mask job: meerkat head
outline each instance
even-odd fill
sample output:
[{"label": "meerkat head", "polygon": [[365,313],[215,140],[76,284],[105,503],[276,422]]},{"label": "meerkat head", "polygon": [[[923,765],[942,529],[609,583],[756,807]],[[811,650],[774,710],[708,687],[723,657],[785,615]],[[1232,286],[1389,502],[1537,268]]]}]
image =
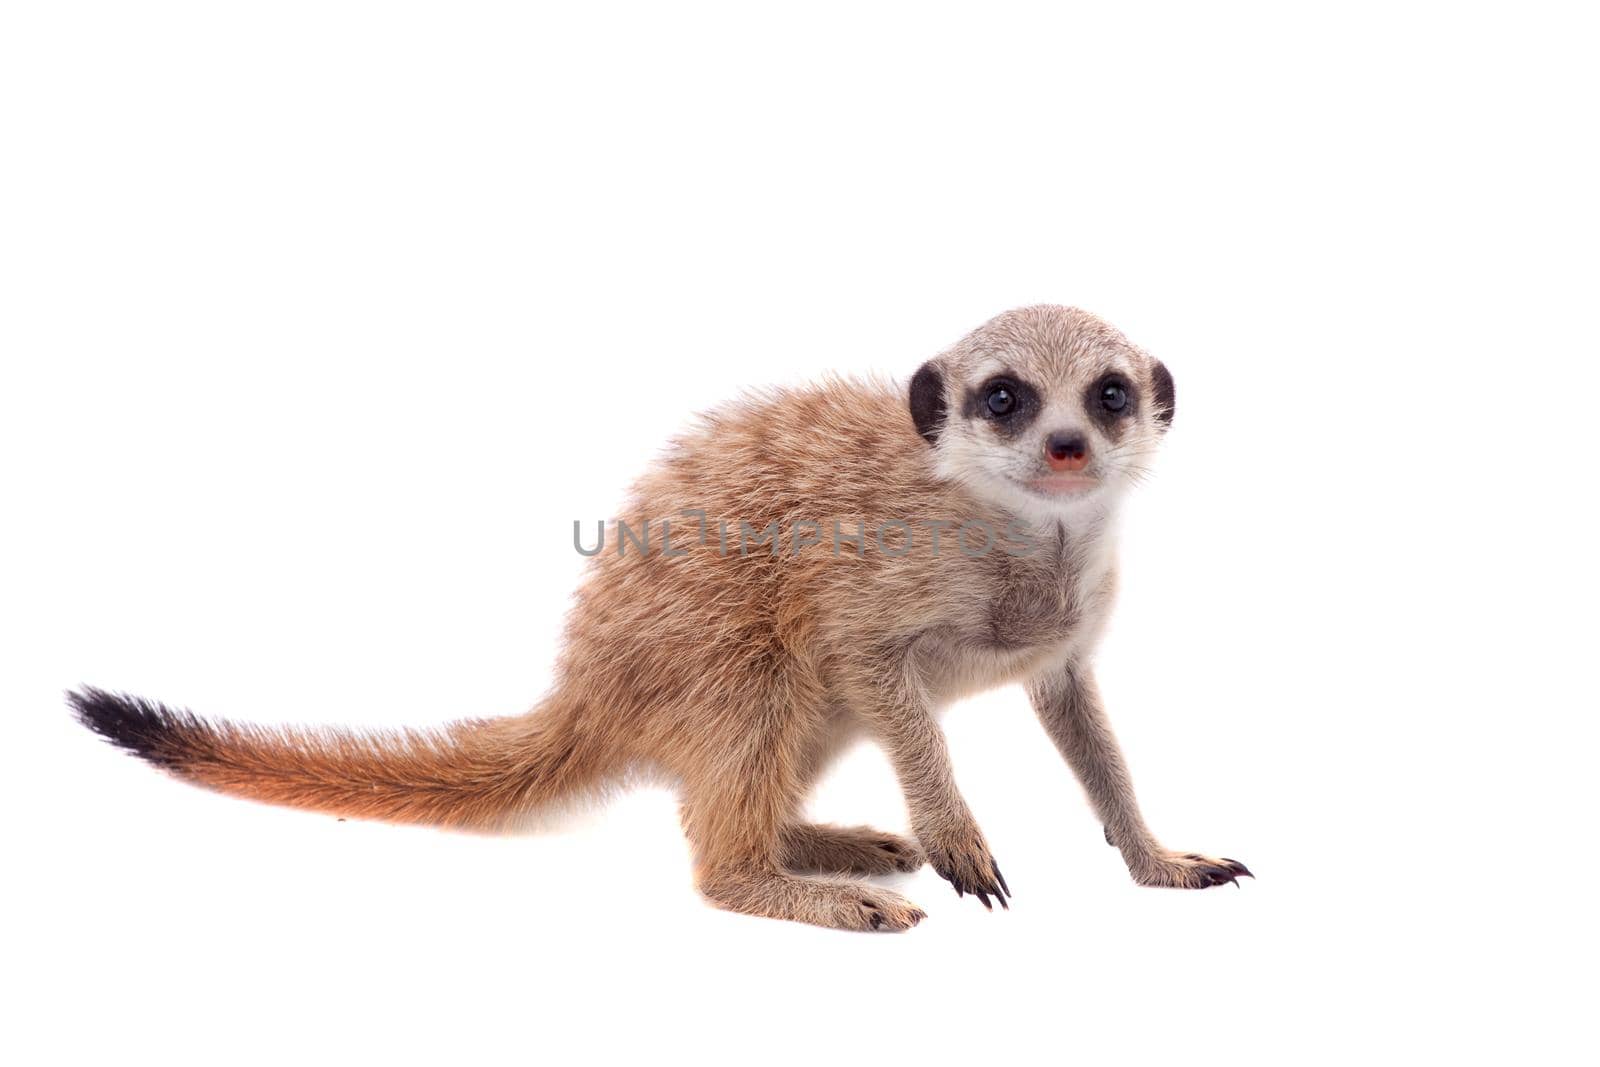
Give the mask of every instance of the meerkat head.
[{"label": "meerkat head", "polygon": [[1119,331],[1084,311],[1058,306],[1036,306],[1009,311],[989,321],[919,369],[911,381],[909,408],[916,427],[932,448],[938,473],[1014,513],[1048,521],[1103,507],[1140,477],[1175,413],[1174,381],[1164,365],[1131,344]]}]

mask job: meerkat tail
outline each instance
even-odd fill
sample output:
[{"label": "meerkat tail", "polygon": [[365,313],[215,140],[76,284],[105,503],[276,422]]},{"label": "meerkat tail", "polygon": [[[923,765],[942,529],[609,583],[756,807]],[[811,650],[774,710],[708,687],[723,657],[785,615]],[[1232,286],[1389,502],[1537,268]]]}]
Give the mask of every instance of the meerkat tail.
[{"label": "meerkat tail", "polygon": [[521,719],[461,720],[436,730],[361,732],[340,728],[281,728],[212,721],[144,699],[87,687],[66,694],[69,705],[84,724],[116,745],[186,781],[224,793],[275,804],[359,818],[491,830],[524,811],[564,798],[593,777],[594,768],[582,757],[569,710],[553,701]]}]

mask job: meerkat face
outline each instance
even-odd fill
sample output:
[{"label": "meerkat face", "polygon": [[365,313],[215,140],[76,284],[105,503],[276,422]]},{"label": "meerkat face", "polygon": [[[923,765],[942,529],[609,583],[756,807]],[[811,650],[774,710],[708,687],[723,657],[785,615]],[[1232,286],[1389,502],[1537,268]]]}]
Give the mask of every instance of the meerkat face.
[{"label": "meerkat face", "polygon": [[1175,396],[1172,378],[1163,365],[1128,342],[1118,331],[1086,312],[1054,305],[1009,311],[988,322],[919,370],[911,382],[910,409],[917,430],[931,444],[938,473],[1017,514],[1043,520],[1066,518],[1104,506],[1142,476],[1174,414]]}]

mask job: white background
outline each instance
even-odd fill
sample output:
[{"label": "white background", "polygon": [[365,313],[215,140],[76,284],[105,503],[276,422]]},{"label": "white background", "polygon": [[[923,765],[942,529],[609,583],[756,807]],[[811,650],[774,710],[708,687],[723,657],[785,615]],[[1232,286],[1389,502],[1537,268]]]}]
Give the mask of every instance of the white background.
[{"label": "white background", "polygon": [[[0,19],[0,293],[5,841],[4,1043],[8,1062],[922,1062],[1593,1061],[1595,809],[1593,416],[1598,388],[1594,33],[1571,13],[1539,5],[1116,8],[763,5],[78,4],[7,4]],[[1170,365],[1180,401],[1157,476],[1126,511],[1123,594],[1099,669],[1151,823],[1170,845],[1241,857],[1259,880],[1193,894],[1135,888],[1017,690],[960,704],[946,718],[959,778],[1017,893],[1012,912],[989,915],[927,871],[897,882],[931,917],[905,936],[851,935],[712,911],[695,896],[670,793],[645,789],[540,837],[476,838],[272,810],[174,784],[71,723],[59,693],[87,681],[246,720],[400,725],[521,711],[544,690],[579,564],[570,522],[607,516],[676,427],[745,387],[869,369],[901,376],[992,313],[1041,300],[1098,311]],[[818,791],[817,816],[901,828],[906,816],[881,755],[862,747]]]}]

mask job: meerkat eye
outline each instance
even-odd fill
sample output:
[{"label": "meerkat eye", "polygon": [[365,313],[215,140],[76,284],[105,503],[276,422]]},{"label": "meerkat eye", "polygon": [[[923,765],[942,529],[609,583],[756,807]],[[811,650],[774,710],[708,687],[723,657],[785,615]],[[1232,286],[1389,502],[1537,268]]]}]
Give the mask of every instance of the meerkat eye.
[{"label": "meerkat eye", "polygon": [[1016,406],[1016,398],[1014,393],[1008,385],[1001,383],[991,387],[986,398],[986,405],[990,413],[998,417],[1003,417],[1012,413]]},{"label": "meerkat eye", "polygon": [[1100,395],[1100,403],[1105,410],[1113,413],[1120,412],[1126,408],[1128,399],[1126,391],[1121,385],[1114,383],[1107,383],[1102,387]]}]

